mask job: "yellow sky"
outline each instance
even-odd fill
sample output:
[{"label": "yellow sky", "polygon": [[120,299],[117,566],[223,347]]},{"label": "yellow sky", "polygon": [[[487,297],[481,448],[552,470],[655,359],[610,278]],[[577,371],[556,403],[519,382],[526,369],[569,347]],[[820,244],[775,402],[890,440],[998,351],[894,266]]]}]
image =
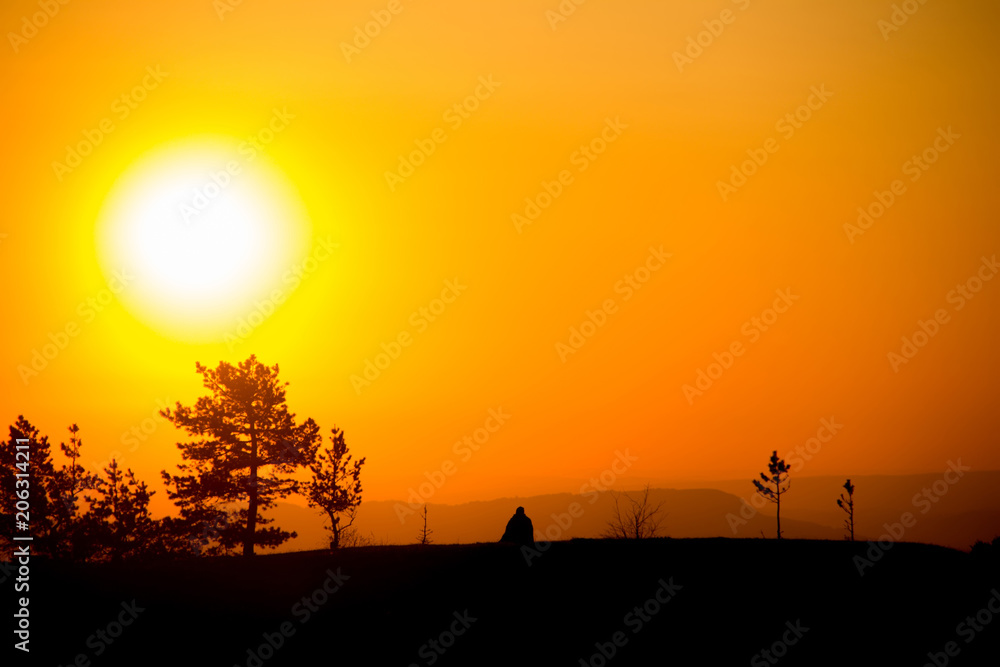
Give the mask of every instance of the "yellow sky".
[{"label": "yellow sky", "polygon": [[[114,452],[158,488],[158,471],[180,462],[173,427],[153,417],[161,401],[190,402],[202,393],[194,363],[238,362],[251,354],[282,367],[292,411],[344,429],[351,450],[366,457],[366,499],[400,498],[448,459],[457,465],[435,502],[576,489],[627,448],[639,458],[628,474],[635,480],[748,478],[763,468],[771,450],[793,451],[833,418],[843,426],[806,464],[801,474],[869,474],[944,470],[954,457],[979,470],[1000,468],[995,432],[999,281],[985,281],[970,300],[955,289],[992,273],[989,262],[1000,250],[996,211],[996,5],[988,2],[926,2],[904,21],[888,1],[587,2],[559,21],[557,0],[517,0],[505,3],[264,1],[69,2],[65,5],[11,0],[0,11],[7,44],[0,63],[7,155],[0,168],[6,192],[0,252],[7,292],[3,355],[3,415],[8,424],[21,412],[57,441],[73,421],[81,426],[87,458],[98,464]],[[163,305],[132,284],[113,294],[98,232],[102,212],[129,169],[168,147],[222,142],[229,155],[281,191],[266,275],[211,313]],[[890,357],[941,309],[946,320],[906,364]],[[466,461],[454,444],[475,434],[498,408],[510,415]],[[410,342],[367,385],[357,379],[399,335]],[[856,227],[859,206],[874,212],[892,196],[892,203],[864,229]],[[742,351],[727,369],[709,367],[735,345]],[[66,345],[25,372],[70,327]],[[588,338],[572,338],[587,320],[604,322]],[[253,136],[260,145],[252,159],[238,149]],[[256,311],[261,324],[231,338]],[[68,152],[82,144],[86,154],[71,168]],[[258,308],[277,289],[283,303]],[[215,340],[184,340],[195,329]]]}]

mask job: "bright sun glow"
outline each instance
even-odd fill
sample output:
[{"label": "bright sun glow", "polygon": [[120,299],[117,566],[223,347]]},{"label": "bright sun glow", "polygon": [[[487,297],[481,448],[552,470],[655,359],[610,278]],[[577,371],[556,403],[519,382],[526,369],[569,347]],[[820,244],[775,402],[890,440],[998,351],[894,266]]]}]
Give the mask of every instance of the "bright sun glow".
[{"label": "bright sun glow", "polygon": [[119,297],[132,314],[161,333],[189,341],[219,341],[253,310],[256,301],[270,298],[275,285],[282,285],[281,277],[306,253],[310,224],[297,194],[281,173],[256,154],[240,153],[237,142],[213,137],[169,146],[146,155],[117,180],[104,205],[97,228],[100,266],[109,278],[119,272],[130,280]]}]

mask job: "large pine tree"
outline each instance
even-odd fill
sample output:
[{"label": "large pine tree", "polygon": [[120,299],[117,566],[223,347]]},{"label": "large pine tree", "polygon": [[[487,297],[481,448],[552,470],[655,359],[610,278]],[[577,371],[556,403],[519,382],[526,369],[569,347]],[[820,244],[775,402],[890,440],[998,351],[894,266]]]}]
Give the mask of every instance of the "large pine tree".
[{"label": "large pine tree", "polygon": [[179,505],[182,520],[192,535],[204,535],[203,518],[239,504],[241,508],[232,515],[234,519],[214,534],[219,543],[242,543],[243,556],[253,556],[255,546],[276,547],[295,535],[273,526],[261,528],[273,522],[261,513],[275,505],[275,501],[297,491],[299,484],[291,475],[298,467],[308,465],[313,459],[321,441],[319,426],[310,418],[298,424],[286,404],[285,383],[278,382],[279,365],[268,367],[253,356],[236,366],[222,361],[214,371],[198,363],[196,368],[210,394],[201,397],[190,407],[177,403],[175,410],[163,409],[160,414],[196,439],[178,444],[185,462],[177,467],[183,474],[171,475],[163,470],[162,475],[168,487],[168,496]]}]

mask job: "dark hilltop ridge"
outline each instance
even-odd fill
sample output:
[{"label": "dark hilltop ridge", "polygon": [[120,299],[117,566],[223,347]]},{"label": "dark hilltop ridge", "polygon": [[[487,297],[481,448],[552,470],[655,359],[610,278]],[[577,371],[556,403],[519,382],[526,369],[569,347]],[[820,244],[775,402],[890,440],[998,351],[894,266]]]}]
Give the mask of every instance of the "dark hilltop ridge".
[{"label": "dark hilltop ridge", "polygon": [[933,545],[885,542],[884,548],[864,542],[719,538],[654,540],[570,540],[531,547],[506,544],[379,546],[254,556],[76,565],[35,559],[31,573],[32,663],[55,665],[205,665],[259,667],[278,665],[671,665],[996,665],[1000,649],[1000,544],[964,552]]}]

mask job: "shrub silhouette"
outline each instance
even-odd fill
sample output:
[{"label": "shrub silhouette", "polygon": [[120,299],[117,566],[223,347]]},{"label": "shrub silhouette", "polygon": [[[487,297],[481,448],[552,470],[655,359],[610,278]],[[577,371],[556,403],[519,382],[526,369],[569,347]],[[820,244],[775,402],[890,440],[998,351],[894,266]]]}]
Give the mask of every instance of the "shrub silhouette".
[{"label": "shrub silhouette", "polygon": [[1000,566],[1000,535],[989,542],[978,540],[972,545],[970,553],[974,561],[993,566]]},{"label": "shrub silhouette", "polygon": [[[642,539],[655,537],[665,516],[659,516],[662,508],[663,502],[653,505],[649,498],[649,485],[647,484],[638,498],[634,499],[627,494],[610,491],[614,506],[612,518],[608,522],[602,537],[620,539]],[[622,504],[623,495],[626,502]]]}]

